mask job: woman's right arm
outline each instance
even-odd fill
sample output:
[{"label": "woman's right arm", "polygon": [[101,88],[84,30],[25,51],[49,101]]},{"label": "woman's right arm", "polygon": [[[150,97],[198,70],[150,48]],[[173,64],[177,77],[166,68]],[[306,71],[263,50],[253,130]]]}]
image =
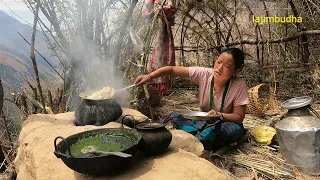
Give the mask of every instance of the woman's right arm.
[{"label": "woman's right arm", "polygon": [[134,84],[141,85],[142,85],[154,78],[169,76],[179,77],[183,77],[188,78],[189,76],[189,71],[188,67],[174,66],[164,66],[166,67],[162,67],[146,75],[142,75],[138,76],[134,82]]}]

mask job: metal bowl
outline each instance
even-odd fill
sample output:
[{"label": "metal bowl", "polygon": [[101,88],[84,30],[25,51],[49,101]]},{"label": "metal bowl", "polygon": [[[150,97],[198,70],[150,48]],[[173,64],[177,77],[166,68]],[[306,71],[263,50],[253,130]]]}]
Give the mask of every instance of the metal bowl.
[{"label": "metal bowl", "polygon": [[216,114],[211,115],[207,115],[208,113],[208,112],[192,111],[183,111],[185,112],[181,112],[181,114],[184,118],[194,120],[205,120],[207,121],[216,120],[220,119],[220,115]]}]

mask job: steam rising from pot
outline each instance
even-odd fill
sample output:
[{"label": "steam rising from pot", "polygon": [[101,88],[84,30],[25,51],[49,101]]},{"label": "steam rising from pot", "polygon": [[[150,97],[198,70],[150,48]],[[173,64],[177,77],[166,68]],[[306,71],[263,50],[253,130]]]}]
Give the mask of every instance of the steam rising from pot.
[{"label": "steam rising from pot", "polygon": [[[126,86],[120,72],[116,72],[116,70],[113,66],[113,62],[111,56],[102,56],[101,53],[97,53],[94,45],[90,42],[84,42],[78,38],[74,38],[71,44],[72,46],[72,55],[74,59],[72,64],[74,73],[74,77],[73,78],[74,82],[77,86],[74,92],[73,96],[76,97],[82,92],[96,92],[106,87],[110,87],[114,89],[118,89],[122,88]],[[119,96],[118,100],[120,104],[125,103],[127,98],[128,92],[124,91],[120,94],[116,94]],[[75,101],[71,106],[74,110],[80,103],[78,97],[78,101]]]}]

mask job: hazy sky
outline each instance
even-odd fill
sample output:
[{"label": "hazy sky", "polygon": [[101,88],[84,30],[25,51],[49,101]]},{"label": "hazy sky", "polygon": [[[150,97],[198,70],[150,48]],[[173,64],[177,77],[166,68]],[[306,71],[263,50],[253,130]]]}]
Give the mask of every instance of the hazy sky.
[{"label": "hazy sky", "polygon": [[26,24],[27,22],[31,24],[33,24],[33,20],[34,16],[33,14],[27,7],[23,2],[23,0],[0,0],[0,10],[17,19],[21,22]]}]

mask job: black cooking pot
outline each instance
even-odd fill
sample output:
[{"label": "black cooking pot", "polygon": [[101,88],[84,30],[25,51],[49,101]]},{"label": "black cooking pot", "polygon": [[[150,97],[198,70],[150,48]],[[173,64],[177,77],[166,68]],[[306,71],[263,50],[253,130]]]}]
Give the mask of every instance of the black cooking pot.
[{"label": "black cooking pot", "polygon": [[89,99],[80,94],[81,99],[82,97],[82,101],[81,103],[76,110],[75,113],[76,120],[75,123],[77,126],[92,125],[101,126],[113,121],[116,121],[122,114],[122,109],[115,97],[107,99],[101,99],[97,100]]},{"label": "black cooking pot", "polygon": [[[70,168],[80,173],[98,176],[110,174],[117,173],[129,167],[131,163],[132,158],[136,153],[138,149],[138,145],[141,139],[141,135],[137,131],[133,129],[117,128],[104,128],[106,129],[91,130],[72,135],[66,138],[58,137],[55,138],[54,143],[55,149],[54,153],[57,158],[61,158],[64,163]],[[133,156],[129,157],[123,157],[116,155],[97,154],[97,155],[92,154],[88,156],[79,155],[74,157],[73,152],[70,147],[78,141],[90,137],[101,137],[102,143],[116,143],[120,144],[123,148],[120,152],[126,153]],[[56,144],[58,139],[62,139],[62,141]]]},{"label": "black cooking pot", "polygon": [[170,144],[172,140],[172,135],[170,131],[165,127],[165,124],[157,123],[140,123],[135,126],[135,127],[140,134],[142,135],[142,139],[139,144],[139,149],[149,155],[155,155],[159,154],[163,152],[167,149]]}]

